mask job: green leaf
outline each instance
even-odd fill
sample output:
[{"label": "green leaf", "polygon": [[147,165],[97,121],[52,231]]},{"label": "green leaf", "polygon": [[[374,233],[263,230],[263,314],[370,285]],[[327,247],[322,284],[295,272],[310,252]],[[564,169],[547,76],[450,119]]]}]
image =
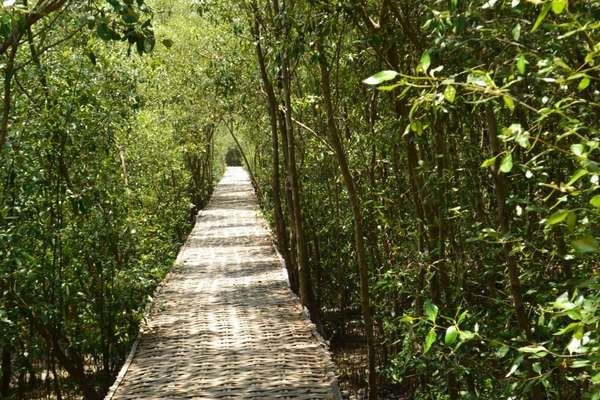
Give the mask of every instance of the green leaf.
[{"label": "green leaf", "polygon": [[497,158],[497,156],[484,160],[480,167],[483,168],[488,168],[494,165],[495,162]]},{"label": "green leaf", "polygon": [[481,8],[484,9],[489,9],[494,7],[498,0],[487,0]]},{"label": "green leaf", "polygon": [[513,154],[509,153],[504,156],[504,157],[501,162],[500,167],[500,171],[504,173],[508,173],[512,170],[513,166],[513,160],[512,155]]},{"label": "green leaf", "polygon": [[592,383],[595,384],[600,384],[600,372],[598,372],[598,373],[594,375],[591,379]]},{"label": "green leaf", "polygon": [[565,220],[569,214],[571,212],[568,210],[562,210],[553,214],[546,219],[546,224],[549,225],[554,225],[559,223]]},{"label": "green leaf", "polygon": [[365,79],[361,82],[368,85],[378,85],[385,82],[395,79],[399,74],[398,72],[390,70],[385,70],[377,73],[368,78]]},{"label": "green leaf", "polygon": [[515,105],[513,99],[510,97],[505,95],[503,98],[505,106],[511,111],[514,111],[515,107]]},{"label": "green leaf", "polygon": [[588,171],[582,168],[580,168],[572,175],[568,183],[566,184],[569,186],[573,185],[575,183],[584,176],[588,174]]},{"label": "green leaf", "polygon": [[531,32],[533,32],[539,28],[539,27],[546,17],[551,7],[551,3],[544,3],[540,12],[532,28]]},{"label": "green leaf", "polygon": [[580,81],[578,85],[578,91],[582,91],[586,89],[590,84],[590,80],[589,76],[585,75]]},{"label": "green leaf", "polygon": [[461,341],[467,341],[472,339],[476,336],[473,332],[465,330],[466,331],[460,331],[459,333],[459,337]]},{"label": "green leaf", "polygon": [[571,368],[583,368],[589,366],[590,362],[589,360],[576,360],[571,364]]},{"label": "green leaf", "polygon": [[558,336],[566,334],[579,328],[583,324],[580,322],[574,322],[570,323],[565,327],[554,333],[554,336]]},{"label": "green leaf", "polygon": [[572,241],[572,245],[578,253],[589,253],[598,251],[599,245],[597,240],[593,236],[588,235],[576,240]]},{"label": "green leaf", "polygon": [[522,357],[524,356],[519,356],[514,362],[509,371],[505,376],[505,377],[509,377],[515,373],[522,362],[524,358]]},{"label": "green leaf", "polygon": [[517,41],[519,40],[521,33],[521,26],[518,22],[512,30],[512,35],[514,40]]},{"label": "green leaf", "polygon": [[570,149],[572,153],[579,157],[582,157],[585,153],[585,149],[586,151],[585,145],[578,143],[580,144],[574,144],[570,146]]},{"label": "green leaf", "polygon": [[567,4],[567,0],[552,0],[551,6],[553,13],[557,15],[561,14],[564,10]]},{"label": "green leaf", "polygon": [[502,358],[506,356],[510,349],[508,346],[504,345],[503,345],[496,351],[495,356],[498,358]]},{"label": "green leaf", "polygon": [[456,326],[452,325],[447,328],[445,335],[444,341],[446,345],[450,346],[455,343],[458,336],[458,329]]},{"label": "green leaf", "polygon": [[543,346],[539,345],[531,345],[529,346],[520,347],[517,351],[524,353],[543,353],[547,354],[548,350]]},{"label": "green leaf", "polygon": [[569,297],[568,292],[565,292],[559,296],[555,301],[553,304],[553,308],[554,307],[561,310],[565,310],[567,311],[572,309],[577,306],[569,300]]},{"label": "green leaf", "polygon": [[396,88],[401,86],[404,85],[404,82],[398,82],[400,83],[395,83],[390,85],[386,85],[378,86],[377,89],[381,91],[391,91],[396,89]]},{"label": "green leaf", "polygon": [[496,87],[488,72],[480,71],[472,71],[467,77],[467,83],[478,86],[483,87]]},{"label": "green leaf", "polygon": [[456,94],[456,90],[453,85],[448,85],[444,91],[444,93],[443,94],[445,99],[450,103],[454,103]]},{"label": "green leaf", "polygon": [[438,307],[434,304],[427,300],[424,304],[424,311],[425,315],[431,322],[435,322],[438,314]]},{"label": "green leaf", "polygon": [[424,354],[428,352],[431,347],[436,340],[437,339],[437,335],[434,328],[433,329],[432,327],[426,336],[424,344],[423,352]]},{"label": "green leaf", "polygon": [[419,65],[423,72],[427,73],[427,71],[429,68],[431,64],[431,61],[429,52],[426,49],[422,55]]},{"label": "green leaf", "polygon": [[593,206],[597,208],[600,208],[600,195],[596,195],[591,199],[589,203]]},{"label": "green leaf", "polygon": [[517,59],[516,62],[516,68],[520,75],[525,75],[526,69],[527,60],[523,54],[520,54]]}]

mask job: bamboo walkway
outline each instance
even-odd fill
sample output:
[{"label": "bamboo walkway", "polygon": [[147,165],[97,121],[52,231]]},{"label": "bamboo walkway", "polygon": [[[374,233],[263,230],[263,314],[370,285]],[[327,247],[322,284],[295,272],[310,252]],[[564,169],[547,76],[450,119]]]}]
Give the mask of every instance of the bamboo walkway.
[{"label": "bamboo walkway", "polygon": [[279,255],[274,250],[269,230],[257,207],[256,199],[246,172],[240,167],[229,167],[215,191],[207,208],[201,212],[185,246],[181,250],[174,268],[158,291],[147,322],[133,348],[130,356],[105,400],[132,399],[339,399],[339,392],[329,352],[305,314],[297,299],[290,290]]}]

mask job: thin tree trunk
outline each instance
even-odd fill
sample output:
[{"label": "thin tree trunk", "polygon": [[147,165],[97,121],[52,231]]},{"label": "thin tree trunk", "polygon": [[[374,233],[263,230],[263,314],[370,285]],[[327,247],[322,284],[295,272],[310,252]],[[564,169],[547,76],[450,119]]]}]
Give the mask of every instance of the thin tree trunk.
[{"label": "thin tree trunk", "polygon": [[[531,334],[522,297],[518,266],[511,252],[511,246],[507,242],[504,246],[503,256],[506,262],[509,276],[510,287],[510,291],[517,320],[520,329],[526,338],[531,339]],[[497,222],[500,229],[500,233],[504,235],[508,234],[510,229],[509,220],[509,215],[506,208],[507,192],[507,185],[505,177],[500,171],[500,156],[496,160],[492,169],[492,175],[494,180],[496,197]],[[501,151],[497,136],[498,135],[496,118],[491,107],[486,107],[485,116],[486,114],[488,138],[492,152],[495,156],[499,155]]]},{"label": "thin tree trunk", "polygon": [[278,135],[277,112],[278,104],[275,95],[273,86],[267,72],[264,56],[260,40],[259,12],[254,1],[252,5],[254,16],[254,36],[256,53],[264,89],[267,95],[267,106],[269,114],[271,131],[271,143],[272,147],[271,156],[272,160],[271,183],[272,198],[273,204],[275,224],[278,248],[284,258],[288,271],[288,275],[291,275],[290,255],[288,248],[288,241],[281,203],[281,188],[279,166],[279,144]]},{"label": "thin tree trunk", "polygon": [[354,222],[354,232],[356,257],[359,273],[361,293],[361,305],[367,341],[369,378],[369,400],[377,399],[377,385],[375,347],[373,329],[373,321],[370,302],[369,285],[369,273],[364,236],[363,220],[361,210],[361,206],[354,178],[351,173],[341,140],[338,127],[335,121],[331,92],[329,72],[325,54],[322,47],[322,43],[318,40],[319,60],[321,75],[321,84],[325,110],[327,114],[327,126],[328,138],[333,149],[342,175],[342,179],[347,191]]},{"label": "thin tree trunk", "polygon": [[288,144],[287,139],[285,117],[283,111],[280,111],[278,120],[279,124],[279,129],[281,133],[282,143],[282,151],[284,156],[285,176],[285,184],[284,188],[286,199],[287,212],[288,214],[290,228],[289,252],[291,265],[291,269],[293,273],[290,277],[290,285],[293,291],[299,296],[299,278],[298,265],[297,261],[298,257],[297,250],[296,229],[294,221],[293,203],[291,191],[291,186],[289,180],[289,175],[288,171],[289,167],[288,152],[287,153]]},{"label": "thin tree trunk", "polygon": [[7,59],[5,68],[4,85],[3,110],[2,119],[0,123],[0,152],[2,151],[7,140],[8,136],[8,129],[12,100],[12,80],[14,73],[14,64],[18,48],[18,47],[15,43]]},{"label": "thin tree trunk", "polygon": [[[288,169],[287,169],[292,198],[292,203],[293,217],[296,235],[298,276],[300,298],[303,305],[308,308],[312,318],[316,320],[318,311],[314,304],[314,295],[312,287],[310,268],[307,257],[306,244],[303,228],[300,193],[297,171],[295,152],[295,143],[292,117],[291,96],[291,81],[288,48],[284,45],[282,60],[282,67],[281,72],[284,107],[285,109],[285,122],[287,141]],[[281,15],[286,19],[283,23],[283,32],[284,36],[289,36],[287,16],[289,10],[285,10]],[[275,0],[274,4],[278,4]],[[279,9],[275,10],[279,13]]]},{"label": "thin tree trunk", "polygon": [[1,362],[2,368],[2,379],[0,385],[0,397],[7,397],[10,389],[10,384],[12,377],[12,354],[9,346],[5,345],[2,350],[2,358]]}]

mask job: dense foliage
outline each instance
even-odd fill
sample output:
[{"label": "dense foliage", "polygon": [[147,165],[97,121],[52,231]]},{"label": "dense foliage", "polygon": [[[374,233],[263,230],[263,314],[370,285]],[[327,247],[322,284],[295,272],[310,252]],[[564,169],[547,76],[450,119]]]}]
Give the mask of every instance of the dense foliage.
[{"label": "dense foliage", "polygon": [[[153,31],[151,9],[142,1],[75,1],[39,1],[33,5],[23,1],[5,2],[1,11],[4,83],[4,121],[0,154],[0,347],[2,354],[0,398],[30,398],[49,394],[60,399],[76,391],[93,400],[111,384],[134,339],[149,296],[173,262],[177,250],[189,230],[195,211],[204,206],[223,165],[211,115],[197,113],[196,104],[207,82],[190,81],[189,63],[200,58],[199,50],[173,46],[168,36],[172,28],[181,36],[196,37],[201,27],[183,27],[182,16],[166,19]],[[169,11],[157,3],[158,10]]]},{"label": "dense foliage", "polygon": [[4,1],[0,37],[5,83],[0,145],[0,345],[2,351],[2,395],[24,396],[42,377],[56,396],[73,384],[89,399],[108,387],[136,332],[147,297],[169,267],[176,248],[187,232],[189,216],[205,203],[229,149],[228,161],[248,168],[288,269],[291,284],[332,346],[344,383],[368,387],[369,399],[388,389],[420,399],[600,399],[600,181],[600,4],[594,0],[268,0],[155,0],[152,13],[143,1],[100,0],[81,2],[53,0],[27,6],[27,1]]},{"label": "dense foliage", "polygon": [[[599,172],[599,3],[592,1],[404,1],[335,1],[242,2],[247,35],[252,35],[256,64],[269,117],[259,135],[252,136],[260,151],[257,171],[266,209],[271,210],[279,241],[297,289],[315,319],[324,324],[334,346],[350,342],[357,332],[352,318],[361,307],[363,326],[358,330],[371,354],[364,362],[381,383],[396,383],[416,398],[599,398],[600,313],[598,296]],[[374,399],[376,379],[370,379],[370,394]]]}]

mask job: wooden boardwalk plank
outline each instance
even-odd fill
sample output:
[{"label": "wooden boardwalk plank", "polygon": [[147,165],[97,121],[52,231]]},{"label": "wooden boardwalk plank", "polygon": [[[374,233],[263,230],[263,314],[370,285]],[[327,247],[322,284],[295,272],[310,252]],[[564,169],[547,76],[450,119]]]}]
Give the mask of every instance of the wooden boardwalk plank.
[{"label": "wooden boardwalk plank", "polygon": [[298,300],[289,289],[279,256],[273,248],[270,234],[263,217],[258,210],[256,200],[246,172],[241,168],[229,167],[215,191],[207,208],[202,211],[186,244],[180,252],[176,265],[159,290],[152,307],[149,318],[133,348],[130,357],[105,400],[138,399],[339,399],[339,390],[328,350],[305,313]]}]

